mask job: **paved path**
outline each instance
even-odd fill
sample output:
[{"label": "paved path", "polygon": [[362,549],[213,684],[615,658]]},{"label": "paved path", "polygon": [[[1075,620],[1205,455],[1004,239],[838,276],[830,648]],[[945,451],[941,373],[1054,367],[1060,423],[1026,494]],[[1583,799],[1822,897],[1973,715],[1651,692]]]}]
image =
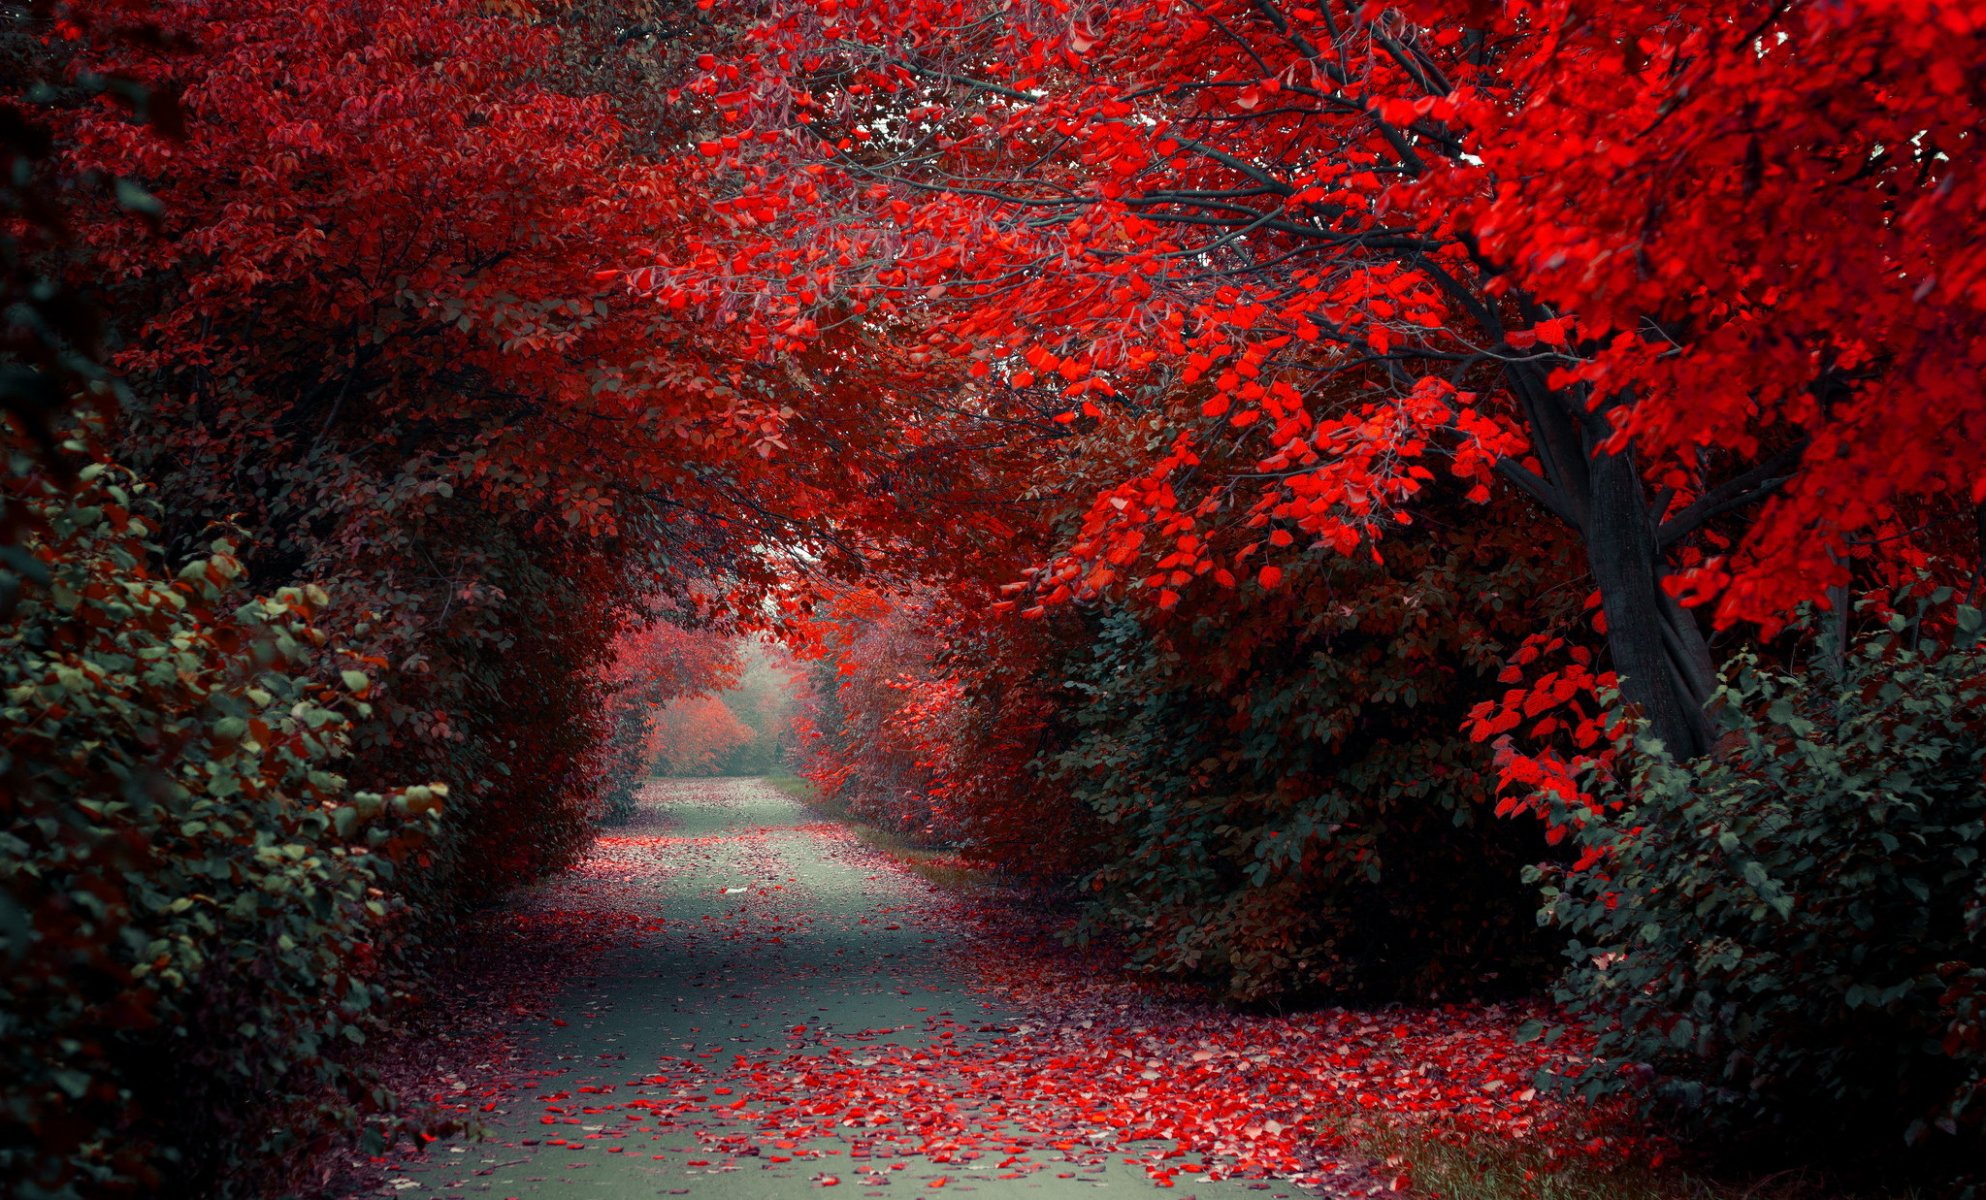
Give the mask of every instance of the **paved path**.
[{"label": "paved path", "polygon": [[813,1194],[908,1198],[962,1191],[1046,1200],[1102,1194],[1256,1198],[1294,1193],[1289,1185],[1178,1178],[1161,1194],[1143,1168],[1124,1164],[1105,1130],[1032,1126],[947,1062],[962,1044],[1004,1039],[997,1051],[1027,1055],[1028,1014],[1008,1011],[975,986],[956,949],[973,934],[951,902],[758,779],[656,784],[634,825],[603,838],[586,865],[538,893],[543,937],[575,939],[575,968],[557,996],[513,1031],[524,1085],[469,1108],[484,1127],[478,1136],[437,1142],[425,1158],[396,1163],[370,1195],[625,1198],[687,1195],[716,1200]]}]

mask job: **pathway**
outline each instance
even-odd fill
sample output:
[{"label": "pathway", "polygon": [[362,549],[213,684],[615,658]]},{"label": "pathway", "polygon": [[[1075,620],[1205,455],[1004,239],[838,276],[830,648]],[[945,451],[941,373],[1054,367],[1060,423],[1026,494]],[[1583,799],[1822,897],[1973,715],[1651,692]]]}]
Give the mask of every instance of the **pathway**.
[{"label": "pathway", "polygon": [[[570,944],[571,974],[543,1008],[513,1023],[503,1088],[449,1081],[479,1131],[434,1143],[425,1157],[393,1162],[360,1196],[629,1199],[682,1194],[716,1200],[817,1194],[907,1197],[956,1191],[1047,1199],[1149,1194],[1156,1185],[1205,1199],[1293,1195],[1291,1184],[1215,1179],[1156,1130],[1129,1128],[1121,1085],[1074,1084],[1049,1107],[988,1085],[985,1062],[1032,1079],[1030,1056],[1054,1054],[1057,1043],[1029,1036],[1055,1019],[1028,1012],[980,985],[963,948],[982,935],[959,905],[758,779],[655,784],[635,825],[605,836],[582,869],[547,886],[518,918],[540,936]],[[1110,1087],[1109,1095],[1074,1094],[1074,1086]]]}]

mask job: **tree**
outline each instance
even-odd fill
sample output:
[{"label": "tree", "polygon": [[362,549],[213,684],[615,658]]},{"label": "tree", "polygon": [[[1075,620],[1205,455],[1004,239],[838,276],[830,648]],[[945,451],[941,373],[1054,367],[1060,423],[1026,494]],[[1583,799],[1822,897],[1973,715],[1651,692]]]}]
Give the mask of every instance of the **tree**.
[{"label": "tree", "polygon": [[[1980,185],[1962,166],[1981,133],[1982,39],[1977,15],[1960,5],[1757,3],[1283,5],[1270,0],[1142,3],[1091,9],[895,0],[774,8],[738,57],[715,63],[697,88],[754,135],[710,142],[764,222],[723,256],[678,257],[665,285],[676,296],[794,289],[804,300],[774,334],[791,341],[875,304],[914,313],[918,338],[989,382],[1059,397],[1065,423],[1093,427],[1125,467],[1036,587],[1051,602],[1135,579],[1158,591],[1291,542],[1365,550],[1441,469],[1486,490],[1501,480],[1577,531],[1599,594],[1610,656],[1626,698],[1677,754],[1706,750],[1713,661],[1695,604],[1715,599],[1717,621],[1777,621],[1795,602],[1920,555],[1986,494],[1975,448],[1983,437]],[[1250,471],[1202,472],[1205,447],[1227,438],[1256,448]],[[1215,530],[1236,523],[1256,533],[1217,559]]]},{"label": "tree", "polygon": [[754,731],[736,716],[721,697],[705,695],[676,701],[662,710],[651,723],[647,749],[656,774],[676,776],[714,775],[720,773],[727,758],[754,738]]},{"label": "tree", "polygon": [[[153,199],[126,180],[108,179],[76,171],[59,155],[48,107],[111,100],[127,108],[129,117],[164,138],[183,134],[176,97],[123,74],[74,70],[67,47],[88,29],[101,41],[117,45],[148,41],[155,32],[132,12],[84,10],[52,0],[32,0],[9,10],[7,28],[0,32],[0,213],[0,449],[31,457],[59,483],[73,485],[74,456],[61,450],[79,406],[101,413],[114,407],[118,380],[107,368],[104,317],[77,289],[65,285],[51,261],[72,249],[72,198],[100,190],[115,203],[141,217],[155,213]],[[23,585],[40,574],[16,548],[47,530],[39,525],[40,508],[0,497],[0,618],[10,611]]]},{"label": "tree", "polygon": [[0,1006],[5,1105],[0,1105],[0,1191],[30,1196],[201,1195],[277,1190],[286,1155],[355,1121],[370,1089],[351,1061],[391,992],[383,967],[415,936],[398,889],[434,845],[448,789],[439,785],[367,792],[339,771],[355,733],[371,715],[372,679],[358,657],[317,624],[329,598],[316,586],[249,594],[236,542],[219,538],[195,559],[168,564],[156,539],[164,518],[153,492],[120,469],[90,462],[65,480],[17,455],[0,477],[6,501],[35,518],[27,548],[40,567],[0,626],[0,944],[10,975]]},{"label": "tree", "polygon": [[[861,381],[790,408],[789,368],[754,364],[729,325],[629,300],[617,278],[658,240],[696,240],[716,222],[708,170],[682,134],[705,119],[696,105],[660,105],[662,122],[584,69],[596,5],[561,26],[525,6],[365,0],[344,5],[198,0],[169,6],[34,6],[34,24],[4,29],[4,84],[6,287],[4,585],[20,587],[20,630],[51,645],[5,666],[57,676],[54,692],[9,699],[36,722],[6,729],[10,788],[0,840],[28,848],[8,889],[35,929],[58,928],[6,1004],[24,1067],[5,1087],[7,1176],[202,1196],[259,1186],[238,1167],[252,1157],[278,1171],[317,1125],[262,1143],[306,1104],[337,1126],[384,1106],[323,1042],[358,1035],[346,1007],[374,1006],[416,967],[421,934],[471,901],[571,861],[592,837],[613,769],[612,659],[623,634],[675,609],[716,624],[771,622],[900,528],[895,490],[875,482],[901,455]],[[63,700],[64,680],[125,674],[109,657],[76,666],[70,652],[178,628],[188,676],[112,683],[166,691],[123,728]],[[132,463],[157,511],[98,554],[62,525],[79,506],[94,536],[128,516],[66,500],[64,473],[96,454]],[[177,992],[136,969],[146,930],[190,937],[209,972]],[[170,143],[99,93],[112,78],[132,97],[183,94],[183,139]],[[175,772],[173,754],[212,779],[148,813],[126,813],[130,778]],[[104,1012],[157,1014],[134,1056],[72,1036]],[[94,385],[125,397],[68,448],[50,444]],[[420,790],[378,822],[383,780],[446,783],[447,808]],[[302,853],[228,875],[242,837]],[[259,892],[214,921],[210,870]],[[840,454],[786,453],[792,426],[833,432]],[[303,673],[305,640],[339,648],[331,686]],[[116,911],[73,927],[71,875]],[[245,1014],[265,1010],[255,1055],[231,1053]],[[253,717],[285,738],[250,746],[235,720]],[[64,625],[70,581],[95,625]],[[136,579],[148,589],[136,619],[118,594]],[[229,825],[184,829],[178,817],[212,810]],[[151,1054],[185,1031],[202,1053]],[[240,771],[269,773],[258,794],[231,783]],[[211,613],[201,579],[236,599]],[[363,702],[326,712],[363,677]],[[76,776],[75,746],[101,750]],[[320,804],[356,795],[358,815]]]},{"label": "tree", "polygon": [[835,597],[803,628],[808,640],[799,656],[814,666],[796,706],[797,758],[820,799],[922,842],[953,845],[1011,877],[1056,880],[1087,869],[1094,849],[1084,814],[1063,789],[1041,785],[1036,759],[1055,747],[1062,638],[1078,631],[1025,626],[989,611],[983,594],[955,577],[952,588],[929,586],[892,592],[851,588]]},{"label": "tree", "polygon": [[785,770],[797,667],[782,646],[755,638],[737,646],[742,668],[735,683],[721,696],[731,710],[752,732],[751,740],[737,748],[721,765],[723,775],[764,775]]},{"label": "tree", "polygon": [[625,633],[616,644],[614,658],[607,674],[607,719],[612,729],[603,770],[603,821],[613,823],[627,820],[635,812],[636,792],[653,771],[658,754],[668,752],[659,739],[657,723],[668,706],[690,698],[709,695],[737,684],[741,668],[736,643],[716,631],[667,622],[659,622]]},{"label": "tree", "polygon": [[[383,719],[358,733],[356,775],[450,779],[461,787],[434,883],[479,889],[567,862],[590,837],[605,738],[603,683],[616,636],[671,604],[711,620],[760,624],[804,603],[809,579],[853,572],[899,517],[899,499],[873,482],[898,443],[862,389],[823,387],[804,411],[789,404],[787,368],[754,364],[730,325],[627,298],[615,271],[662,241],[694,243],[721,227],[705,162],[680,139],[702,119],[695,105],[643,103],[598,89],[625,82],[615,69],[586,70],[551,22],[470,3],[299,6],[260,0],[206,0],[161,11],[159,37],[143,43],[80,41],[79,68],[112,67],[185,96],[186,143],[168,146],[99,105],[60,112],[58,145],[67,170],[127,178],[156,201],[162,236],[149,237],[107,200],[78,208],[76,281],[116,314],[134,404],[114,428],[113,448],[158,483],[166,502],[168,553],[189,554],[221,519],[251,530],[244,561],[257,587],[320,581],[333,599],[326,620],[378,670]],[[844,456],[788,453],[796,428],[832,430]],[[636,135],[621,112],[651,120]]]}]

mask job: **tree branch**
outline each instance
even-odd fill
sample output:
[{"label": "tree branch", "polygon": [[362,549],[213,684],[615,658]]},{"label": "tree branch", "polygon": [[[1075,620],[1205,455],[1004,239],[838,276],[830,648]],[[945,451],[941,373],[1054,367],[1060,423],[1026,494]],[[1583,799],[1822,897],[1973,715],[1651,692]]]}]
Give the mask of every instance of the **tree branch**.
[{"label": "tree branch", "polygon": [[1716,517],[1751,504],[1769,495],[1792,477],[1789,468],[1796,464],[1804,451],[1807,442],[1803,439],[1749,470],[1708,490],[1675,516],[1661,523],[1658,532],[1658,546],[1665,548],[1688,536]]},{"label": "tree branch", "polygon": [[1580,527],[1580,520],[1553,484],[1513,459],[1504,456],[1495,463],[1496,471],[1569,526],[1576,529]]}]

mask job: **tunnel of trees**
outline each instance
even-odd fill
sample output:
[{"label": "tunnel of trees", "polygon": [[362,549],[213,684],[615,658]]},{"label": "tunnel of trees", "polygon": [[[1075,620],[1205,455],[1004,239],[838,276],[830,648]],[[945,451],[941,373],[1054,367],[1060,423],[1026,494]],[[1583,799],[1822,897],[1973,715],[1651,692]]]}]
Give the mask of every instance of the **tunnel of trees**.
[{"label": "tunnel of trees", "polygon": [[650,774],[801,772],[823,801],[1058,901],[1134,970],[1195,981],[1237,1005],[1423,1002],[1546,992],[1610,1065],[1556,1085],[1633,1095],[1678,1128],[1806,1153],[1872,1145],[1944,1164],[1979,1153],[1986,1118],[1986,656],[1979,608],[1986,520],[1986,14],[1950,0],[1407,0],[1396,5],[1234,0],[15,0],[0,6],[3,512],[0,522],[0,1190],[26,1197],[248,1193],[385,1104],[364,1057],[452,921],[573,863]]}]

